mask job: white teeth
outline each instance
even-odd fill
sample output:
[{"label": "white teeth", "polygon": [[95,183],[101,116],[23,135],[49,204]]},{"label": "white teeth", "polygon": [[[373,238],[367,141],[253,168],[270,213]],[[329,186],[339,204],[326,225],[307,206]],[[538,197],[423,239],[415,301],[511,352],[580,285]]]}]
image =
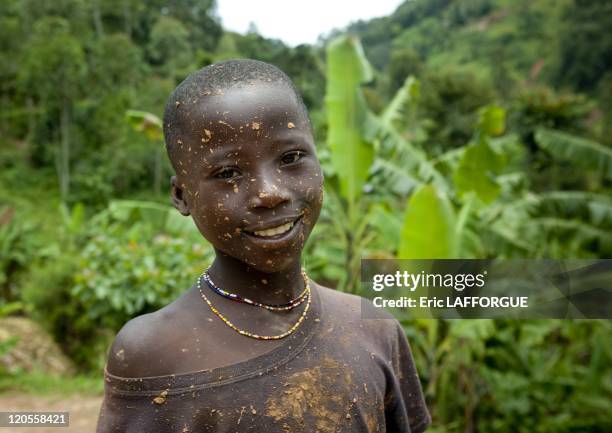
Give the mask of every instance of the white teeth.
[{"label": "white teeth", "polygon": [[294,223],[295,222],[290,222],[283,225],[269,229],[261,231],[255,231],[254,233],[259,236],[273,236],[275,235],[284,233],[288,231],[293,227]]}]

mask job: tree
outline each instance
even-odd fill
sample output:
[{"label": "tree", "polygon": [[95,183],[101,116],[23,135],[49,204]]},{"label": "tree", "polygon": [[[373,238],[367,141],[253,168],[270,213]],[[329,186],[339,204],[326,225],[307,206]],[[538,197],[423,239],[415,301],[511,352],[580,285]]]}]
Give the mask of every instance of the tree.
[{"label": "tree", "polygon": [[168,15],[183,23],[189,34],[188,38],[191,45],[194,49],[202,49],[208,51],[214,51],[221,36],[223,31],[218,18],[214,12],[215,0],[178,0],[170,2],[162,2],[167,7]]},{"label": "tree", "polygon": [[479,108],[493,102],[494,94],[492,85],[488,78],[481,76],[477,70],[466,67],[449,66],[438,70],[429,69],[424,75],[424,80],[422,103],[422,113],[428,119],[430,136],[428,145],[439,152],[464,145],[470,138],[477,119],[477,112]]},{"label": "tree", "polygon": [[398,48],[393,50],[392,51],[388,71],[389,78],[388,89],[388,94],[393,94],[401,87],[408,76],[420,76],[423,66],[419,56],[412,48]]},{"label": "tree", "polygon": [[67,198],[70,188],[71,131],[72,127],[72,114],[74,103],[81,91],[80,85],[86,70],[86,65],[83,50],[79,40],[70,34],[70,25],[68,21],[62,18],[54,17],[47,17],[38,21],[35,25],[20,72],[20,81],[22,90],[27,94],[33,96],[41,106],[46,108],[46,115],[59,121],[59,131],[55,130],[55,139],[60,142],[55,152],[57,175],[63,200]]},{"label": "tree", "polygon": [[587,91],[593,90],[604,74],[612,68],[612,35],[609,30],[612,26],[612,3],[607,0],[574,0],[573,5],[568,8],[564,16],[565,25],[564,30],[561,34],[560,53],[560,58],[556,74],[557,84],[568,85],[578,90]]},{"label": "tree", "polygon": [[122,87],[128,87],[132,88],[148,73],[147,66],[144,61],[142,50],[134,44],[126,34],[117,33],[104,36],[95,41],[91,48],[89,59],[91,85],[95,88],[103,93],[115,90]]},{"label": "tree", "polygon": [[161,16],[152,29],[148,46],[148,51],[150,58],[154,65],[159,65],[163,72],[167,74],[171,79],[176,79],[179,72],[184,69],[190,64],[192,57],[192,51],[189,41],[189,32],[179,20],[169,17]]}]

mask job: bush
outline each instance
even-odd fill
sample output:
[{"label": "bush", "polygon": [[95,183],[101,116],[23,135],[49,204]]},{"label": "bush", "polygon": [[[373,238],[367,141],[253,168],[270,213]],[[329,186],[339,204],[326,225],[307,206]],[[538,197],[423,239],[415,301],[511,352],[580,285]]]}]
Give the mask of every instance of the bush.
[{"label": "bush", "polygon": [[109,207],[89,220],[90,225],[79,224],[78,220],[86,221],[77,210],[65,218],[64,240],[60,240],[63,250],[40,264],[24,289],[24,296],[32,310],[32,314],[43,323],[81,370],[101,369],[105,362],[106,350],[117,331],[132,317],[157,310],[170,302],[191,286],[212,256],[212,249],[199,242],[200,237],[190,220],[179,216],[174,209],[156,203],[116,201],[110,203]]},{"label": "bush", "polygon": [[426,392],[432,414],[441,431],[550,432],[598,432],[609,431],[612,425],[606,409],[612,396],[612,351],[609,344],[612,328],[608,321],[522,320],[418,320],[405,324],[406,332],[411,342],[418,370],[427,387]]},{"label": "bush", "polygon": [[36,230],[35,224],[30,221],[15,218],[15,208],[0,208],[0,305],[18,300],[19,296],[16,286],[18,277],[23,273],[34,259],[37,253],[37,244],[33,236]]}]

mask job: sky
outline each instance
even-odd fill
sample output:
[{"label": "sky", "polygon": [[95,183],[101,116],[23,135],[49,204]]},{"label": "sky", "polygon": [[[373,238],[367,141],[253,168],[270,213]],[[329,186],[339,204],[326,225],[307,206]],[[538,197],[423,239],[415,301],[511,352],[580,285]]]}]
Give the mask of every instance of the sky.
[{"label": "sky", "polygon": [[248,31],[250,23],[254,23],[259,33],[264,37],[280,39],[289,45],[294,46],[304,43],[315,44],[319,35],[327,33],[335,28],[341,28],[356,20],[372,18],[391,14],[403,0],[225,0],[217,0],[217,12],[225,29],[243,34]]}]

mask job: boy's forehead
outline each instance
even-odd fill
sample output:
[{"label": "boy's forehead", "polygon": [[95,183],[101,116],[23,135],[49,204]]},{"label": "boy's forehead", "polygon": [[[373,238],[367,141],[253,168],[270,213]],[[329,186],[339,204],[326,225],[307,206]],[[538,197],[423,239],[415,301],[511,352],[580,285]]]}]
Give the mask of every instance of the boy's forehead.
[{"label": "boy's forehead", "polygon": [[306,113],[298,101],[294,91],[287,86],[270,83],[258,83],[250,85],[220,90],[202,95],[185,104],[177,100],[179,109],[183,111],[182,131],[181,136],[190,142],[199,144],[199,148],[206,149],[209,157],[213,157],[213,154],[222,154],[234,148],[239,149],[242,144],[265,141],[272,145],[295,141],[312,142],[310,127]]},{"label": "boy's forehead", "polygon": [[264,117],[292,117],[294,121],[301,120],[296,117],[305,117],[301,110],[294,92],[284,85],[275,85],[271,83],[254,83],[246,86],[222,89],[202,95],[196,99],[190,114],[198,119],[212,123],[220,121],[224,122],[231,121],[237,122],[260,119]]}]

